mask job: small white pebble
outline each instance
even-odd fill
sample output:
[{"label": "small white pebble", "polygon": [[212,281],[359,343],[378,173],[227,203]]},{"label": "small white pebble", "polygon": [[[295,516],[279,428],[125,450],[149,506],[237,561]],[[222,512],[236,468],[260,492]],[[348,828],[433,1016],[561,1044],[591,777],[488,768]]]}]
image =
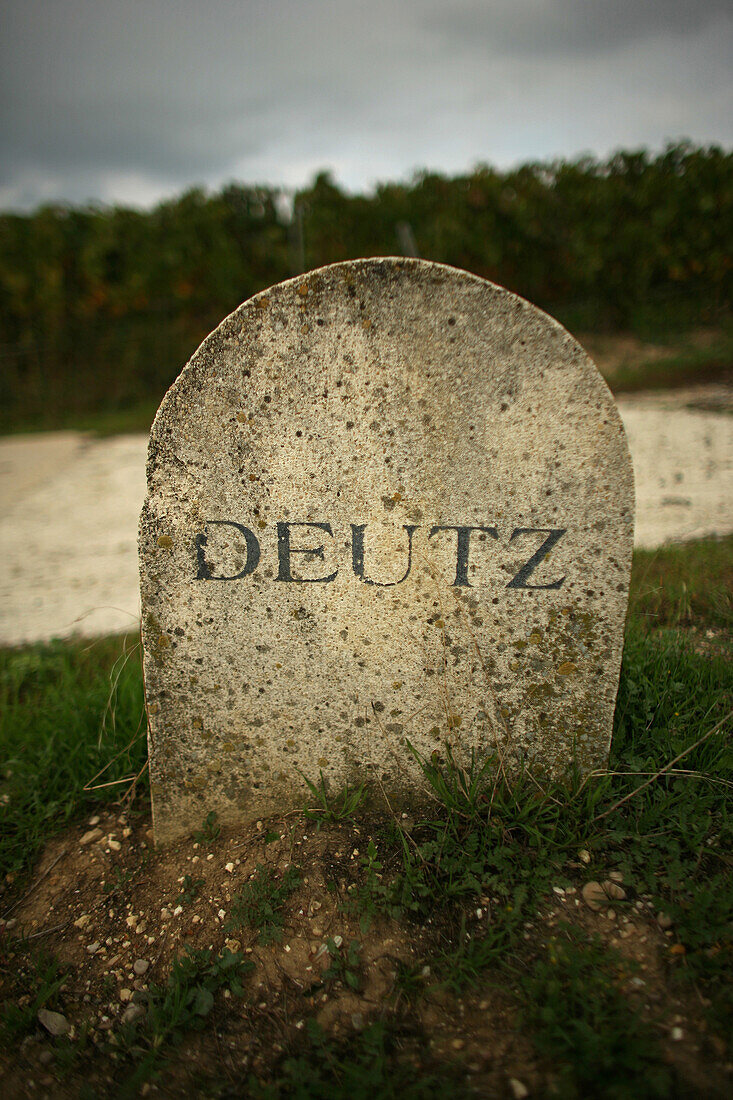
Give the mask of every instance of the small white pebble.
[{"label": "small white pebble", "polygon": [[219,909],[218,914],[219,919],[222,920],[226,917],[226,913],[224,909]]},{"label": "small white pebble", "polygon": [[207,861],[212,861],[214,857],[213,858],[213,854],[208,854],[206,858]]},{"label": "small white pebble", "polygon": [[183,909],[182,905],[177,905],[173,911],[173,916],[176,917],[180,916],[183,911]]},{"label": "small white pebble", "polygon": [[230,862],[225,865],[225,870],[226,872],[231,874],[234,870],[234,866],[235,866],[233,862]]},{"label": "small white pebble", "polygon": [[682,1040],[684,1036],[684,1030],[680,1027],[674,1027],[671,1031],[671,1039],[676,1042],[678,1042]]}]

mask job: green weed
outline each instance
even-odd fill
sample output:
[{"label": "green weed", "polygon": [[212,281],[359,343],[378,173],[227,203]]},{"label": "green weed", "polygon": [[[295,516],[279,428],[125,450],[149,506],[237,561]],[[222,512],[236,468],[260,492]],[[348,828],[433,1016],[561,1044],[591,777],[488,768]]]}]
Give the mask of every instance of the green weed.
[{"label": "green weed", "polygon": [[[678,969],[679,980],[694,979],[707,985],[716,999],[716,1013],[728,1008],[723,971],[730,961],[727,926],[733,907],[733,885],[729,871],[733,833],[730,792],[733,781],[733,756],[729,744],[733,667],[722,658],[703,657],[678,633],[651,633],[632,618],[628,626],[609,769],[586,780],[576,774],[540,788],[521,775],[512,785],[499,778],[490,763],[473,761],[460,769],[450,752],[419,761],[440,806],[435,814],[409,830],[396,826],[396,841],[390,845],[369,843],[359,882],[345,901],[367,924],[378,912],[400,919],[425,919],[438,908],[456,929],[446,950],[423,961],[454,989],[474,983],[481,970],[497,963],[520,943],[522,922],[535,914],[554,886],[566,883],[581,846],[593,852],[595,877],[607,869],[620,869],[637,891],[651,895],[655,907],[673,915],[677,937],[685,949],[685,966]],[[480,904],[483,918],[467,936],[463,922],[466,911]]]},{"label": "green weed", "polygon": [[258,930],[260,943],[265,944],[279,941],[282,935],[283,921],[283,906],[288,897],[299,885],[301,878],[301,870],[291,865],[279,879],[271,869],[258,865],[254,875],[232,899],[231,916],[226,926],[227,930],[237,930],[243,927],[250,927]]},{"label": "green weed", "polygon": [[184,874],[181,886],[181,892],[176,900],[176,904],[192,904],[195,899],[199,896],[200,890],[206,881],[200,878],[195,880],[190,874]]},{"label": "green weed", "polygon": [[203,1028],[213,1008],[216,994],[223,989],[229,989],[234,996],[244,997],[243,979],[254,968],[254,964],[245,960],[243,954],[225,949],[217,955],[210,949],[195,950],[187,948],[185,954],[174,961],[170,974],[165,984],[150,984],[145,1000],[146,1012],[141,1019],[125,1026],[121,1034],[120,1043],[125,1052],[139,1060],[138,1068],[125,1083],[126,1091],[132,1093],[149,1076],[168,1048],[179,1043],[187,1032]]},{"label": "green weed", "polygon": [[90,643],[52,643],[16,649],[0,649],[0,757],[3,766],[0,781],[0,876],[27,872],[42,841],[62,830],[88,808],[119,798],[136,783],[139,791],[147,790],[145,720],[138,642],[128,638],[110,638]]},{"label": "green weed", "polygon": [[[402,912],[398,899],[399,879],[389,877],[385,880],[383,863],[379,858],[375,841],[369,838],[366,855],[361,857],[362,881],[351,885],[343,904],[346,911],[359,916],[362,933],[366,932],[377,915],[381,913],[398,920]],[[402,839],[401,831],[397,836]]]},{"label": "green weed", "polygon": [[513,913],[512,924],[530,896],[543,886],[561,860],[555,843],[543,833],[544,817],[553,815],[551,804],[541,806],[521,778],[514,786],[497,782],[494,760],[478,763],[474,756],[466,769],[457,766],[449,747],[442,762],[435,754],[428,760],[413,752],[440,805],[435,815],[409,830],[397,826],[397,842],[380,861],[374,841],[370,841],[363,863],[362,881],[351,891],[346,903],[369,920],[378,910],[395,919],[411,916],[422,920],[436,907],[455,906],[487,893],[496,898],[496,916],[503,911]]},{"label": "green weed", "polygon": [[340,982],[346,987],[356,992],[360,991],[362,984],[360,956],[361,946],[357,940],[353,939],[347,944],[337,942],[335,938],[327,938],[326,945],[330,958],[329,966],[324,970],[322,976],[324,982]]},{"label": "green weed", "polygon": [[193,835],[194,841],[202,845],[207,845],[212,843],[217,840],[221,832],[221,827],[217,820],[218,814],[214,811],[210,811],[206,816],[200,830],[194,831]]},{"label": "green weed", "polygon": [[473,934],[466,931],[466,913],[461,913],[459,930],[452,937],[452,946],[437,952],[431,960],[430,972],[435,984],[460,996],[466,989],[479,987],[484,982],[486,971],[492,967],[502,970],[506,963],[507,953],[517,946],[525,918],[528,914],[521,903],[527,898],[528,890],[521,888],[522,897],[518,904],[509,904],[493,911],[484,928],[479,927]]},{"label": "green weed", "polygon": [[317,805],[304,810],[305,817],[310,820],[333,823],[349,820],[357,810],[365,798],[366,784],[363,783],[355,787],[350,787],[348,783],[340,794],[332,797],[328,793],[325,779],[321,770],[318,783],[314,783],[305,776],[302,772],[300,773]]},{"label": "green weed", "polygon": [[550,1094],[570,1099],[592,1096],[601,1100],[649,1100],[670,1096],[671,1072],[663,1061],[656,1034],[632,1009],[627,998],[618,986],[622,963],[596,939],[584,940],[568,926],[549,943],[545,956],[536,961],[531,972],[521,978],[520,987],[524,1004],[523,1021],[530,1028],[536,1049],[553,1067],[553,1086]]},{"label": "green weed", "polygon": [[[308,1020],[305,1042],[300,1049],[287,1055],[282,1061],[273,1081],[265,1083],[249,1079],[249,1093],[254,1100],[374,1100],[430,1100],[442,1095],[455,1097],[459,1100],[469,1095],[458,1069],[417,1065],[417,1059],[400,1059],[400,1048],[404,1043],[404,1038],[395,1027],[380,1021],[371,1025],[345,1042],[337,1043],[327,1037],[314,1020]],[[423,1038],[419,1045],[421,1053],[427,1046]]]},{"label": "green weed", "polygon": [[61,1011],[59,995],[67,980],[67,975],[55,957],[43,950],[34,950],[22,940],[8,942],[7,955],[4,950],[0,962],[4,990],[10,990],[10,996],[6,996],[0,1010],[0,1035],[9,1046],[38,1028],[37,1014],[39,1010],[45,1008],[55,1011]]},{"label": "green weed", "polygon": [[104,893],[112,897],[116,895],[124,895],[126,888],[141,875],[149,859],[149,852],[143,852],[135,866],[126,868],[115,866],[111,868],[108,878],[103,881],[102,886]]}]

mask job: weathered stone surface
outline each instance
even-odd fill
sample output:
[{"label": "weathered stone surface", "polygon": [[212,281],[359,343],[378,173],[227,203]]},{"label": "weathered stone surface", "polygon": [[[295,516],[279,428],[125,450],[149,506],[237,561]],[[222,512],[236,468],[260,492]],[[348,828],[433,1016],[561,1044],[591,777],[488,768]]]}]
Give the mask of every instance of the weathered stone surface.
[{"label": "weathered stone surface", "polygon": [[281,284],[243,304],[203,343],[165,397],[151,431],[147,496],[140,527],[144,657],[156,839],[165,840],[197,827],[211,809],[224,820],[249,819],[302,804],[306,792],[301,772],[315,781],[320,769],[333,789],[367,774],[389,794],[409,800],[422,784],[405,739],[424,755],[451,744],[459,760],[495,752],[509,769],[525,764],[542,773],[563,774],[575,758],[584,771],[606,762],[619,671],[633,536],[633,478],[625,435],[611,395],[584,351],[555,321],[513,294],[468,274],[433,263],[390,259],[338,264]]}]

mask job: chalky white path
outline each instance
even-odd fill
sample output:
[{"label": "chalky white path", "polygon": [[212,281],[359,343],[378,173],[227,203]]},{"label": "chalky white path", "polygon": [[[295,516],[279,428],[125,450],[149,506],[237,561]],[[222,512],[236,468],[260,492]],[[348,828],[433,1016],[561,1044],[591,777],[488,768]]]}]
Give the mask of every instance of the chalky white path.
[{"label": "chalky white path", "polygon": [[[124,436],[102,441],[68,432],[0,439],[0,637],[2,645],[76,635],[87,637],[138,629],[139,605],[136,537],[139,513],[145,493],[146,436]],[[619,401],[634,461],[637,499],[636,546],[653,548],[667,542],[733,532],[733,417],[678,407],[681,397],[649,395]]]}]

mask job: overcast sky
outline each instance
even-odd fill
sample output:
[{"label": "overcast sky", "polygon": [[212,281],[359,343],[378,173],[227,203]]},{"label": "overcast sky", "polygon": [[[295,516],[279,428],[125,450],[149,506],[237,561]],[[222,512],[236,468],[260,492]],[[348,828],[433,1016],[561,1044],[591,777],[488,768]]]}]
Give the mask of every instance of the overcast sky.
[{"label": "overcast sky", "polygon": [[27,208],[47,200],[116,202],[146,205],[197,183],[215,188],[232,179],[298,187],[326,168],[349,189],[364,189],[378,180],[406,178],[419,167],[459,173],[482,161],[505,167],[517,162],[646,145],[659,150],[668,139],[733,145],[733,8],[732,0],[205,0],[2,0],[0,7],[0,208]]}]

